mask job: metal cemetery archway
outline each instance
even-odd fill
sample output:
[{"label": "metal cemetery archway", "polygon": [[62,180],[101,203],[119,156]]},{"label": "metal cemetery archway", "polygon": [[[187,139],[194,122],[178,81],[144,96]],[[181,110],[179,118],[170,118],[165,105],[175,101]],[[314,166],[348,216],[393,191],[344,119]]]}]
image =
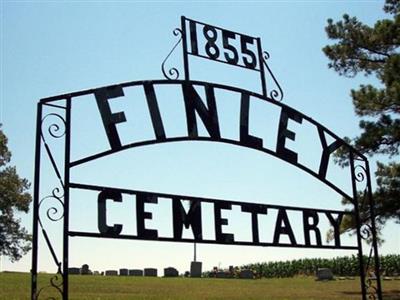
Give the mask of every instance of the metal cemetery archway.
[{"label": "metal cemetery archway", "polygon": [[[362,299],[382,299],[374,211],[369,164],[366,157],[318,122],[281,102],[284,94],[266,62],[270,55],[262,51],[260,39],[182,17],[180,29],[174,29],[174,35],[180,38],[162,64],[162,70],[166,79],[129,82],[42,99],[38,104],[37,120],[33,220],[32,284],[31,299],[40,299],[46,289],[52,289],[63,299],[68,299],[69,240],[73,236],[123,239],[246,245],[328,249],[346,249],[358,251]],[[354,205],[354,212],[324,209],[315,209],[267,204],[261,204],[175,195],[94,185],[71,181],[70,171],[74,168],[106,156],[122,152],[135,147],[180,141],[212,141],[250,148],[263,152],[297,167],[331,188]],[[71,133],[71,117],[78,101],[83,101],[82,96],[91,96],[94,100],[107,138],[108,148],[75,160],[71,160],[71,143],[75,141]],[[108,101],[113,98],[124,97],[124,90],[134,87],[143,91],[154,134],[152,139],[127,142],[120,139],[117,124],[127,122],[124,111],[113,112]],[[262,90],[261,94],[240,88],[209,82],[190,80],[189,63],[192,56],[219,62],[259,73]],[[187,135],[170,137],[166,132],[157,98],[156,90],[161,87],[181,91],[185,111]],[[74,190],[92,191],[97,193],[98,232],[91,232],[70,230],[70,202],[74,200],[70,193]],[[288,128],[289,121],[310,123],[318,134],[318,143],[322,150],[318,160],[318,168],[314,169],[299,162],[297,153],[286,146],[287,139],[295,141],[296,133]],[[261,138],[249,133],[249,107],[253,100],[280,110],[276,144],[274,148],[265,147]],[[240,99],[239,139],[226,138],[221,134],[216,103],[217,91],[222,91]],[[123,224],[107,225],[106,200],[120,202],[123,194],[132,195],[136,198],[136,212],[137,234],[121,234]],[[159,236],[157,230],[146,228],[144,220],[153,218],[145,209],[145,203],[156,203],[168,198],[172,204],[173,237]],[[242,212],[251,214],[252,226],[252,241],[236,241],[233,234],[224,233],[222,228],[228,221],[221,216],[221,211],[231,209],[232,205],[240,206]],[[348,193],[327,177],[330,156],[340,147],[349,153],[349,160],[352,192]],[[38,286],[38,248],[39,229],[58,271],[46,286]],[[62,225],[62,250],[57,252],[39,214],[41,205],[46,202],[54,203],[46,212],[46,219]],[[357,223],[357,246],[341,245],[339,226],[345,214],[353,215]],[[258,215],[266,214],[268,210],[278,210],[273,239],[267,242],[260,242]],[[205,239],[202,233],[201,210],[202,203],[210,203],[214,206],[215,239]],[[184,79],[179,79],[179,72],[175,67],[166,71],[165,62],[180,42],[183,49]],[[302,213],[304,225],[304,243],[297,243],[286,212],[295,211]],[[318,227],[319,217],[322,213],[328,220],[334,232],[334,245],[323,245]],[[47,191],[42,181],[42,155],[51,167],[56,183]],[[362,240],[373,236],[368,262],[364,265]],[[183,227],[192,229],[194,239],[182,238]],[[269,91],[267,87],[267,75],[279,89]],[[369,215],[360,214],[360,204],[369,205]],[[200,119],[207,133],[204,137],[199,134],[198,124]],[[181,200],[190,200],[190,210],[185,212]],[[286,236],[290,242],[286,243],[280,242],[280,236]],[[310,234],[315,234],[315,242],[311,242]],[[376,276],[376,282],[370,279],[373,272]],[[198,90],[204,91],[205,97],[200,96]],[[233,42],[241,44],[239,50]]]}]

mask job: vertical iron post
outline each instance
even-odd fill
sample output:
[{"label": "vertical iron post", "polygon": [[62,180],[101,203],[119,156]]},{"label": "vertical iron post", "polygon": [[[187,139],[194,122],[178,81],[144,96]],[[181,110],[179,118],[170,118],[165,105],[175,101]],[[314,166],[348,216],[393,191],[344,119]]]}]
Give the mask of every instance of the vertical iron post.
[{"label": "vertical iron post", "polygon": [[190,80],[189,72],[188,55],[187,46],[186,27],[186,18],[183,16],[181,16],[181,21],[182,39],[183,54],[184,70],[184,79],[186,80]]},{"label": "vertical iron post", "polygon": [[196,249],[197,245],[195,241],[194,244],[194,262],[196,262],[196,255],[197,257],[196,253]]},{"label": "vertical iron post", "polygon": [[41,150],[41,133],[42,111],[42,104],[39,102],[37,106],[36,134],[35,149],[35,159],[34,182],[33,207],[33,226],[32,233],[33,237],[32,242],[32,249],[31,290],[31,300],[35,300],[37,295],[37,279],[38,257],[38,231],[39,209],[40,185],[40,172]]},{"label": "vertical iron post", "polygon": [[368,195],[370,210],[371,225],[372,237],[372,246],[374,251],[374,255],[375,273],[377,284],[377,292],[378,300],[382,300],[382,293],[380,273],[380,263],[378,251],[377,238],[376,232],[375,215],[374,209],[375,205],[372,194],[371,179],[370,174],[370,170],[368,161],[366,159],[366,171],[367,181]]},{"label": "vertical iron post", "polygon": [[259,38],[256,39],[257,43],[257,48],[259,60],[260,73],[262,89],[262,93],[264,97],[267,97],[267,89],[265,76],[265,72],[263,62],[263,56],[261,44],[261,39]]},{"label": "vertical iron post", "polygon": [[351,175],[353,195],[354,206],[354,210],[356,219],[357,231],[357,238],[358,252],[359,266],[360,278],[362,295],[362,299],[365,300],[367,299],[366,295],[365,276],[363,257],[362,245],[361,234],[361,224],[359,212],[357,191],[356,180],[355,168],[354,161],[354,154],[350,149],[350,161]]},{"label": "vertical iron post", "polygon": [[66,100],[66,114],[65,143],[65,151],[64,174],[64,182],[65,186],[64,197],[64,219],[63,234],[63,300],[68,300],[68,278],[69,256],[69,218],[69,194],[70,172],[70,145],[71,113],[71,99],[69,96]]}]

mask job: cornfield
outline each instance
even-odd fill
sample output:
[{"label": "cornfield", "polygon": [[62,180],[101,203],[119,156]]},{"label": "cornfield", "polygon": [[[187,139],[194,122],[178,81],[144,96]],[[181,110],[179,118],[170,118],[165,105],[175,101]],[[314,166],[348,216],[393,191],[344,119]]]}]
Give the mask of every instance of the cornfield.
[{"label": "cornfield", "polygon": [[[352,256],[338,257],[329,259],[319,258],[307,258],[288,261],[268,262],[248,264],[240,267],[235,267],[235,270],[251,269],[258,277],[273,278],[278,278],[291,277],[301,275],[315,275],[316,270],[319,268],[330,268],[335,276],[355,276],[359,275],[359,270],[358,257],[354,255]],[[393,255],[380,256],[381,272],[384,276],[400,276],[400,255]],[[363,256],[365,266],[369,257]],[[373,259],[371,259],[371,266],[373,263]]]}]

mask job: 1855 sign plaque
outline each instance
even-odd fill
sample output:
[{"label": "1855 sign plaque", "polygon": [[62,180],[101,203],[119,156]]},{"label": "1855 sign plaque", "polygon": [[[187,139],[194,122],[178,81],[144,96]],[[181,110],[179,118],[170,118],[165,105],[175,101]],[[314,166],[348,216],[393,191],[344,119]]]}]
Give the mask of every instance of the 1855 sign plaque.
[{"label": "1855 sign plaque", "polygon": [[[62,299],[68,299],[68,283],[69,239],[76,236],[89,237],[221,244],[358,250],[362,298],[366,299],[368,295],[373,298],[382,299],[380,282],[374,211],[369,165],[366,157],[353,148],[327,128],[300,112],[282,103],[283,93],[267,63],[268,53],[262,51],[260,39],[182,17],[181,26],[173,31],[179,39],[162,64],[162,71],[166,79],[129,82],[41,99],[38,104],[36,144],[33,222],[32,284],[31,299],[39,299],[47,288],[55,289]],[[354,204],[354,211],[345,211],[242,202],[142,191],[95,185],[72,181],[70,174],[72,169],[103,157],[136,147],[162,143],[199,140],[219,142],[256,149],[293,165],[321,181]],[[71,128],[74,105],[83,96],[94,97],[101,122],[108,144],[104,149],[76,160],[71,160]],[[190,56],[206,59],[257,72],[260,76],[261,93],[216,83],[190,80]],[[128,122],[124,111],[113,111],[109,99],[119,98],[125,102],[125,91],[133,87],[142,89],[153,133],[153,138],[141,140],[125,138],[121,139],[118,124]],[[178,90],[184,106],[186,134],[179,136],[169,136],[165,126],[157,95],[158,87]],[[71,230],[70,221],[74,216],[70,212],[70,203],[75,200],[71,195],[73,190],[90,191],[96,194],[97,210],[97,231],[83,231]],[[274,107],[277,112],[276,140],[273,146],[267,146],[263,139],[249,132],[250,103],[257,101],[263,105]],[[289,121],[301,125],[305,120],[314,128],[315,140],[321,150],[315,157],[314,168],[302,163],[297,152],[287,146],[287,140],[296,141],[296,132],[288,126]],[[224,91],[228,96],[240,100],[240,110],[237,116],[238,124],[238,139],[226,137],[221,133],[217,102],[219,91]],[[352,188],[351,194],[337,186],[327,175],[331,155],[343,146],[349,154],[350,175]],[[124,225],[117,222],[112,224],[108,221],[107,204],[121,202],[123,196],[135,201],[137,211],[133,212],[136,222],[136,232],[131,234],[123,233]],[[250,215],[252,239],[248,241],[237,240],[234,234],[224,232],[224,227],[230,221],[222,216],[222,211],[231,210],[233,206],[239,206],[241,213]],[[153,228],[147,228],[145,221],[153,218],[152,213],[146,209],[146,204],[158,205],[159,201],[169,201],[171,209],[172,236],[163,236]],[[39,227],[58,270],[48,286],[38,287],[38,249]],[[40,215],[41,204],[50,201],[57,203],[59,208],[53,206],[47,209],[46,217],[51,221],[63,223],[62,259],[58,257]],[[345,214],[353,214],[357,224],[357,245],[345,245],[341,242],[339,228]],[[42,151],[46,155],[58,183],[49,195],[45,195],[41,181]],[[204,205],[211,205],[213,209],[214,239],[203,236],[202,213]],[[183,46],[183,79],[177,68],[166,69],[166,60],[179,44]],[[261,239],[262,228],[258,216],[272,213],[276,216],[274,225],[267,229],[273,233],[270,240]],[[334,244],[323,244],[319,224],[322,219],[328,222],[334,234]],[[301,240],[294,232],[288,212],[298,212],[303,222]],[[373,241],[368,262],[364,265],[362,243],[366,233],[372,235]],[[49,139],[63,141],[63,161],[58,162]],[[359,216],[359,206],[360,202],[369,204],[370,216]],[[193,239],[182,237],[183,227],[192,230]],[[377,276],[376,287],[368,278],[372,270]],[[198,122],[202,123],[206,131],[205,136],[199,133]],[[276,89],[270,89],[266,79],[268,75]],[[185,209],[183,203],[189,199],[190,207]],[[366,201],[361,201],[359,197],[365,197]],[[205,91],[201,97],[199,90]]]}]

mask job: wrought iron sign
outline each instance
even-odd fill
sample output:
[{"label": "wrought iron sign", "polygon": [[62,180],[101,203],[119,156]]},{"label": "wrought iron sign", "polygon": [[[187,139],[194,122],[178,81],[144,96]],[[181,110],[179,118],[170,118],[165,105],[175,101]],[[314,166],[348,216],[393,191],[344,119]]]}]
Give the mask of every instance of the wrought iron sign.
[{"label": "wrought iron sign", "polygon": [[[41,99],[38,104],[36,143],[33,224],[32,283],[32,299],[47,298],[68,298],[69,239],[73,237],[88,237],[220,244],[358,250],[362,299],[382,299],[374,212],[369,165],[366,157],[318,122],[281,102],[283,93],[266,61],[269,57],[268,53],[262,51],[260,39],[182,17],[181,26],[172,33],[180,38],[162,64],[162,71],[166,79],[129,82]],[[211,141],[251,148],[273,156],[302,170],[331,188],[354,205],[354,211],[317,209],[269,204],[252,203],[141,191],[72,181],[71,170],[106,156],[136,147],[179,141]],[[103,128],[108,143],[105,148],[76,159],[71,159],[72,127],[72,115],[77,112],[74,108],[83,97],[91,97],[99,116],[99,126]],[[259,73],[262,93],[216,83],[191,80],[189,74],[191,55]],[[125,92],[132,88],[142,89],[154,137],[149,139],[121,138],[117,124],[125,123],[128,119],[125,111],[114,111],[110,104],[110,99],[118,98],[126,102]],[[170,136],[166,128],[157,93],[159,88],[179,90],[185,112],[186,134],[179,136]],[[255,102],[272,107],[279,112],[275,144],[271,148],[262,139],[249,131],[250,104]],[[70,221],[73,217],[69,205],[76,201],[72,195],[73,191],[90,191],[95,199],[97,207],[97,231],[71,230]],[[296,141],[296,132],[288,126],[290,120],[301,126],[305,121],[312,126],[316,135],[314,140],[321,149],[312,167],[302,162],[297,152],[287,145],[287,140]],[[221,132],[217,104],[219,91],[223,91],[231,97],[240,100],[240,110],[238,116],[238,138],[225,137]],[[350,175],[352,189],[350,193],[339,186],[327,176],[330,158],[336,150],[344,147],[349,154]],[[124,224],[110,222],[106,206],[120,203],[125,196],[136,203],[136,211],[131,213],[136,222],[137,231],[130,233],[123,232]],[[229,211],[235,206],[239,207],[241,212],[251,217],[251,241],[239,241],[234,234],[223,231],[229,220],[222,216],[222,211]],[[162,201],[169,201],[173,236],[162,236],[156,229],[146,227],[146,221],[154,217],[145,204],[156,204]],[[38,277],[39,229],[58,271],[47,286],[39,286]],[[348,245],[342,242],[339,228],[345,214],[353,215],[357,223],[357,245]],[[202,219],[204,204],[213,206],[214,238],[204,237]],[[180,75],[178,68],[167,69],[166,62],[179,44],[182,44],[184,77],[179,79]],[[276,215],[274,225],[267,229],[274,234],[270,240],[261,239],[261,228],[258,217],[272,213]],[[57,250],[46,228],[48,221],[62,226],[62,250]],[[320,224],[323,219],[329,224],[334,234],[334,243],[329,245],[322,242]],[[43,160],[45,156],[54,176],[54,181],[49,190],[43,182]],[[303,235],[299,238],[293,230],[289,212],[301,214]],[[362,240],[372,235],[372,243],[367,264],[363,261]],[[370,206],[368,216],[360,214],[360,203]],[[182,237],[183,228],[192,229],[193,239]],[[267,89],[267,73],[276,89]],[[205,127],[206,134],[200,134],[198,121]],[[190,200],[190,207],[186,210],[182,203],[186,200]],[[45,202],[45,223],[40,211]],[[371,270],[376,275],[377,281],[370,281]],[[204,97],[200,95],[199,90],[204,91]]]}]

